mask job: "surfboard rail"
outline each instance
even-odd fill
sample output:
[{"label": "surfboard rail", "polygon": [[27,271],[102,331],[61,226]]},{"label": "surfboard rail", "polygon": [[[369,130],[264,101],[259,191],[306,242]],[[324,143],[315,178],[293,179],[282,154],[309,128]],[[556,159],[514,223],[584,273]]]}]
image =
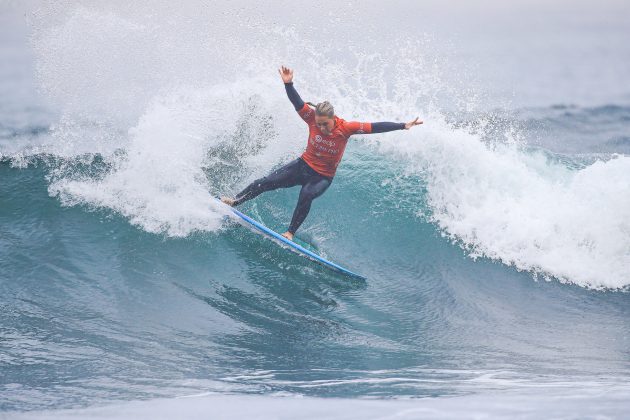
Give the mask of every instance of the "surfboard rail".
[{"label": "surfboard rail", "polygon": [[[288,239],[248,216],[233,207],[228,206],[232,212],[232,213],[269,239],[278,241],[282,244],[287,246],[289,250],[297,253],[327,268],[350,277],[363,280],[367,280],[366,277],[345,268],[333,262],[328,260],[300,245]],[[223,205],[227,206],[226,204],[221,202]]]}]

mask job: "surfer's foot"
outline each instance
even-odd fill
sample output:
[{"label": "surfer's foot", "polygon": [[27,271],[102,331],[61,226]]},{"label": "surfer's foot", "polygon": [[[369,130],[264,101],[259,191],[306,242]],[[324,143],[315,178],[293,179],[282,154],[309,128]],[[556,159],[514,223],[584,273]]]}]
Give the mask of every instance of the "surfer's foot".
[{"label": "surfer's foot", "polygon": [[283,233],[282,236],[288,239],[288,240],[293,241],[294,234],[290,232],[286,231],[288,232]]},{"label": "surfer's foot", "polygon": [[220,201],[221,200],[224,203],[230,206],[234,206],[236,200],[231,198],[225,197],[221,197]]}]

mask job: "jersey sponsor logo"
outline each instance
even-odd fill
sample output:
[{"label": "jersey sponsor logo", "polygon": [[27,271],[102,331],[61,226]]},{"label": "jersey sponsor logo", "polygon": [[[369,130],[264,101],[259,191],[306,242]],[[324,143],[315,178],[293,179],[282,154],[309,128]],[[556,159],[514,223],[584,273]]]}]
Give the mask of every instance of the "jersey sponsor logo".
[{"label": "jersey sponsor logo", "polygon": [[329,147],[334,147],[336,146],[336,142],[332,140],[325,139],[320,135],[319,134],[314,136],[312,143],[315,144],[323,144]]},{"label": "jersey sponsor logo", "polygon": [[335,171],[339,164],[345,148],[348,139],[352,134],[369,132],[369,123],[354,122],[348,123],[344,120],[336,119],[336,125],[330,134],[326,135],[318,128],[313,119],[305,118],[308,112],[305,108],[305,113],[301,115],[307,120],[309,128],[309,135],[307,138],[307,148],[303,154],[305,161],[314,167],[321,173],[327,176],[334,176]]}]

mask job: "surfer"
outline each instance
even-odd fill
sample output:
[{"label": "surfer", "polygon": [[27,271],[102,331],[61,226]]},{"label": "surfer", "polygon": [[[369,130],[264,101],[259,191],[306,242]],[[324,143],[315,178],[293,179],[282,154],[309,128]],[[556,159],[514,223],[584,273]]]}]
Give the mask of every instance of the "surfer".
[{"label": "surfer", "polygon": [[231,206],[237,206],[256,197],[263,192],[300,185],[302,186],[289,228],[282,236],[290,240],[308,215],[313,200],[323,194],[330,185],[343,154],[349,137],[354,134],[382,133],[397,130],[407,129],[423,123],[418,117],[407,123],[381,122],[363,122],[347,121],[335,115],[333,106],[327,101],[316,104],[303,101],[293,85],[293,70],[283,66],[278,70],[284,83],[286,92],[296,111],[309,127],[309,135],[306,150],[301,156],[263,178],[254,181],[234,198],[222,197],[221,201]]}]

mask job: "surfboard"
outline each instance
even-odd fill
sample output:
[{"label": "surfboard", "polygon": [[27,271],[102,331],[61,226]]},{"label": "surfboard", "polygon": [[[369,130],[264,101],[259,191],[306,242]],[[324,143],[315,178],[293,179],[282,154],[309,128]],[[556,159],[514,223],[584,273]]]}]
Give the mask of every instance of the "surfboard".
[{"label": "surfboard", "polygon": [[297,254],[321,265],[329,269],[344,275],[357,279],[366,280],[367,278],[326,259],[316,253],[297,243],[288,239],[257,221],[246,215],[235,208],[228,205],[215,198],[221,205],[229,209],[236,218],[251,230],[280,245],[283,249],[287,249]]}]

